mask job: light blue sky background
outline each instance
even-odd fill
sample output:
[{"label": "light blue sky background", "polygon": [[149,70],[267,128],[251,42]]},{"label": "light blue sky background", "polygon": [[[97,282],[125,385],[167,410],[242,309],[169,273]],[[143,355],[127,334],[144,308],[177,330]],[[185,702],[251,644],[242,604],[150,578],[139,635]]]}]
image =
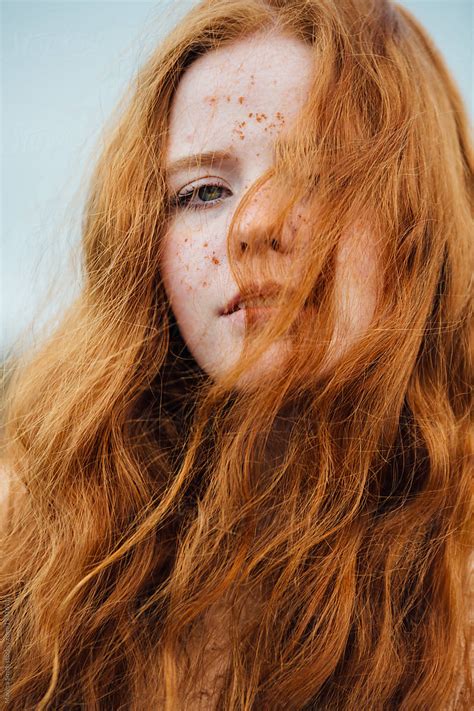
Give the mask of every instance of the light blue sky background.
[{"label": "light blue sky background", "polygon": [[[78,241],[81,204],[85,182],[94,160],[93,149],[108,118],[131,78],[161,36],[194,4],[194,0],[116,1],[85,2],[73,0],[49,1],[16,1],[2,2],[2,100],[1,131],[3,154],[1,184],[2,206],[2,269],[0,349],[5,352],[27,327],[27,339],[33,335],[29,323],[49,317],[53,308],[61,309],[77,288],[77,259],[73,250]],[[404,0],[403,4],[419,18],[442,52],[460,88],[472,118],[473,112],[473,8],[471,0]],[[50,284],[56,284],[54,292],[46,291]]]}]

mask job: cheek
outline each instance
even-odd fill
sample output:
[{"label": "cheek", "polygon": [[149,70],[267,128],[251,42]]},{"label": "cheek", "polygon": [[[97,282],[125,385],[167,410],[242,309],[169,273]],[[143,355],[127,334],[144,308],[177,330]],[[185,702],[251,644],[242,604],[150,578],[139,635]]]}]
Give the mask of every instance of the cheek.
[{"label": "cheek", "polygon": [[367,229],[360,228],[348,232],[343,238],[340,245],[337,262],[336,285],[340,314],[343,330],[353,332],[365,330],[372,319],[376,303],[378,275],[378,259],[375,241],[373,237]]},{"label": "cheek", "polygon": [[204,234],[200,234],[198,229],[182,225],[170,227],[165,235],[160,266],[165,289],[168,299],[178,321],[184,322],[189,319],[196,320],[196,312],[201,313],[209,292],[209,288],[216,277],[215,272],[220,260],[215,257],[215,251],[211,249],[211,240]]},{"label": "cheek", "polygon": [[161,268],[165,289],[172,305],[179,297],[193,290],[193,286],[195,279],[195,255],[192,249],[191,236],[184,230],[180,230],[170,229],[164,238],[164,242],[161,263]]},{"label": "cheek", "polygon": [[187,244],[184,240],[189,238],[179,234],[174,230],[169,230],[164,239],[160,264],[162,278],[167,298],[178,322],[182,319],[183,311],[186,307],[186,303],[193,289],[193,281],[191,277],[189,260],[191,256],[185,248]]}]

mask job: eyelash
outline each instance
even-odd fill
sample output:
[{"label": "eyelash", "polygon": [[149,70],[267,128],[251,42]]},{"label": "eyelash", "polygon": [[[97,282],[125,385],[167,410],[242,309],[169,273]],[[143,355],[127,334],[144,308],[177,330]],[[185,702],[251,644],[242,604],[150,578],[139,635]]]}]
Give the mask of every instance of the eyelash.
[{"label": "eyelash", "polygon": [[202,188],[212,188],[217,187],[227,191],[231,195],[231,191],[224,185],[221,182],[217,181],[216,182],[199,184],[181,193],[177,193],[172,200],[173,206],[177,208],[185,208],[193,210],[199,210],[208,209],[222,202],[224,198],[218,198],[213,201],[209,201],[200,205],[193,205],[190,201]]}]

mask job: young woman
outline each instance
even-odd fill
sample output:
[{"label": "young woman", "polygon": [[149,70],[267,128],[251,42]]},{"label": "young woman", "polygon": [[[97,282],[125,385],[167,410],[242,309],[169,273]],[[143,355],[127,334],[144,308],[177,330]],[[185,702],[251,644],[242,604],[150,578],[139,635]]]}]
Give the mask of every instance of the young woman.
[{"label": "young woman", "polygon": [[134,91],[98,162],[90,188],[83,223],[84,283],[82,292],[50,339],[18,365],[11,387],[6,421],[8,470],[16,483],[8,499],[1,556],[3,695],[7,709],[321,710],[466,709],[470,706],[468,583],[471,530],[468,338],[472,176],[473,159],[463,101],[435,48],[407,10],[382,0],[203,0],[181,21],[139,73]]}]

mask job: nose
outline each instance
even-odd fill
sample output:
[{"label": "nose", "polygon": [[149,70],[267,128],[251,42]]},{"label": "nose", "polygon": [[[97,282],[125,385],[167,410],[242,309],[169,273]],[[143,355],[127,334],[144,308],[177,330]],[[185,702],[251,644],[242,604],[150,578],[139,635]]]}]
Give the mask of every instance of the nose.
[{"label": "nose", "polygon": [[231,247],[236,257],[241,256],[245,253],[264,254],[269,250],[285,254],[291,250],[295,234],[303,217],[301,206],[297,206],[292,208],[286,218],[281,209],[281,201],[278,197],[275,188],[269,180],[258,186],[253,185],[251,197],[245,196],[237,208],[232,230]]}]

